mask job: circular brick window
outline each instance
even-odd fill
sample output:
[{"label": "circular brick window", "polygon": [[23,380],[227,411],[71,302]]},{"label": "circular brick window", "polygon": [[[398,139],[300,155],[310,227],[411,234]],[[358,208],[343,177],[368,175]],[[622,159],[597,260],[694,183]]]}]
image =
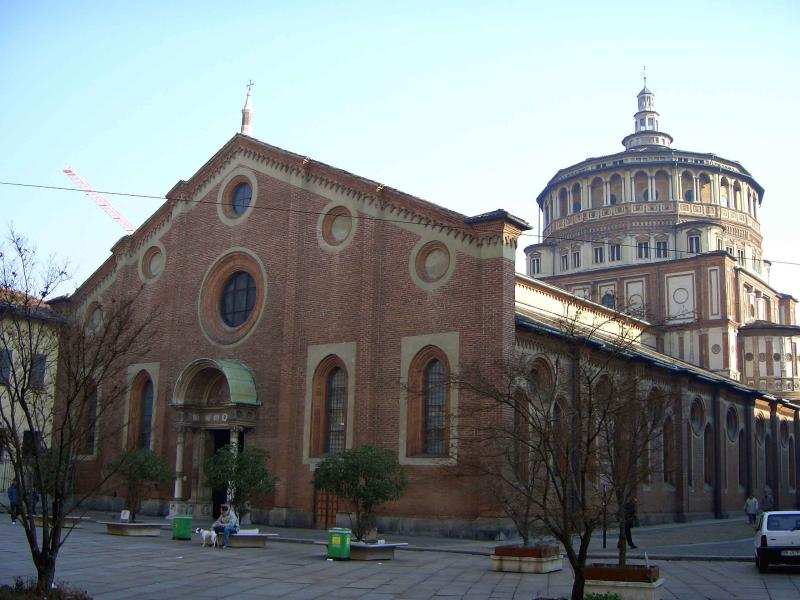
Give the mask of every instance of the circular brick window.
[{"label": "circular brick window", "polygon": [[142,273],[146,279],[155,279],[163,270],[165,260],[164,253],[159,246],[153,246],[144,253],[141,265]]},{"label": "circular brick window", "polygon": [[773,360],[777,362],[779,362],[781,359],[781,355],[778,353],[774,353],[773,356]]},{"label": "circular brick window", "polygon": [[720,353],[721,351],[721,346],[718,344],[714,344],[711,349],[712,353],[716,355]]},{"label": "circular brick window", "polygon": [[325,214],[322,224],[322,235],[325,242],[331,246],[338,246],[345,242],[349,237],[353,229],[353,219],[349,210],[343,206],[336,206]]},{"label": "circular brick window", "polygon": [[748,353],[745,354],[745,360],[748,361],[753,361],[754,357],[753,353],[748,352]]},{"label": "circular brick window", "polygon": [[257,181],[250,171],[243,168],[236,168],[222,183],[217,199],[218,214],[223,223],[232,226],[238,224],[249,215],[256,203],[258,196]]},{"label": "circular brick window", "polygon": [[430,242],[421,248],[417,255],[416,261],[416,267],[417,275],[423,280],[429,283],[433,283],[442,279],[448,271],[450,264],[450,254],[446,246],[440,242]]},{"label": "circular brick window", "polygon": [[250,334],[262,315],[266,299],[266,275],[262,265],[255,255],[242,249],[231,252],[218,259],[208,270],[201,285],[198,307],[198,315],[202,330],[209,340],[220,345],[230,345],[241,341]]}]

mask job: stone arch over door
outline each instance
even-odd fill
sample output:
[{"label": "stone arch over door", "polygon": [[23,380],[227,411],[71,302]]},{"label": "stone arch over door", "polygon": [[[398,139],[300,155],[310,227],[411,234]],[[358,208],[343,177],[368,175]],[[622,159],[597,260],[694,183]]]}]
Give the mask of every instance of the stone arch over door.
[{"label": "stone arch over door", "polygon": [[[203,464],[219,444],[219,437],[225,437],[235,449],[242,443],[243,433],[256,427],[259,401],[252,371],[243,362],[227,359],[200,358],[188,364],[178,376],[173,393],[171,405],[176,412],[174,426],[177,433],[175,467],[176,475],[173,500],[170,509],[171,514],[192,514],[199,517],[209,517],[213,512],[212,492],[205,483]],[[191,469],[185,470],[185,447],[191,442]],[[189,483],[189,490],[185,489],[184,482]]]}]

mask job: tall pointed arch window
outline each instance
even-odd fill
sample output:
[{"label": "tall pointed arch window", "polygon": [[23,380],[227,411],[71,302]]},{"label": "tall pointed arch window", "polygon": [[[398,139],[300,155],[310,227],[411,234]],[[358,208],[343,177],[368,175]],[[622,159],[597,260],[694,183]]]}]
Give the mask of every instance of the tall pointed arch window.
[{"label": "tall pointed arch window", "polygon": [[142,386],[139,399],[140,405],[140,421],[138,447],[141,449],[149,449],[151,445],[152,431],[153,401],[154,403],[154,388],[152,380],[148,377]]},{"label": "tall pointed arch window", "polygon": [[314,373],[312,383],[310,449],[310,456],[319,457],[340,453],[347,448],[348,407],[349,385],[347,369],[343,361],[337,355],[330,355],[320,362]]},{"label": "tall pointed arch window", "polygon": [[424,430],[424,446],[425,454],[432,455],[444,455],[444,427],[445,405],[445,381],[444,368],[440,360],[434,358],[426,366],[424,372],[424,419],[425,423]]},{"label": "tall pointed arch window", "polygon": [[327,376],[325,387],[325,404],[326,420],[325,443],[325,453],[329,455],[343,451],[345,447],[345,415],[347,384],[345,370],[336,366]]},{"label": "tall pointed arch window", "polygon": [[674,462],[675,450],[674,452],[675,442],[674,427],[672,418],[669,415],[664,422],[662,430],[662,458],[663,480],[665,484],[675,485],[675,475]]},{"label": "tall pointed arch window", "polygon": [[409,381],[412,391],[408,406],[407,421],[407,455],[412,456],[422,456],[441,457],[448,456],[450,452],[449,432],[450,388],[448,381],[449,375],[449,362],[444,352],[436,346],[429,346],[419,351],[412,361],[409,372]]}]

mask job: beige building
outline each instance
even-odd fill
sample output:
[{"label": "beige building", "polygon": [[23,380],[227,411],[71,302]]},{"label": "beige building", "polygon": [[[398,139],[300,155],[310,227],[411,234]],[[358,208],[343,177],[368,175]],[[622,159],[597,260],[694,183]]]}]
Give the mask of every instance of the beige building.
[{"label": "beige building", "polygon": [[740,163],[713,154],[673,149],[673,137],[661,130],[654,95],[646,86],[638,93],[634,132],[623,138],[624,152],[588,159],[558,171],[536,199],[543,216],[543,242],[525,248],[528,276],[539,278],[582,297],[639,316],[656,326],[656,348],[666,354],[782,398],[800,399],[799,357],[800,328],[796,323],[796,299],[773,288],[769,283],[770,263],[763,258],[759,215],[765,190]]}]

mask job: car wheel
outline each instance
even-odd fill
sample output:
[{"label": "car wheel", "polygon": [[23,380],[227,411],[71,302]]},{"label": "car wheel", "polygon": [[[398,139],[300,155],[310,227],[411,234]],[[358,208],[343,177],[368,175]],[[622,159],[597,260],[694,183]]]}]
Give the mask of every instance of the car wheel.
[{"label": "car wheel", "polygon": [[757,568],[760,573],[766,573],[769,568],[769,561],[765,557],[761,556],[756,556],[756,564]]}]

